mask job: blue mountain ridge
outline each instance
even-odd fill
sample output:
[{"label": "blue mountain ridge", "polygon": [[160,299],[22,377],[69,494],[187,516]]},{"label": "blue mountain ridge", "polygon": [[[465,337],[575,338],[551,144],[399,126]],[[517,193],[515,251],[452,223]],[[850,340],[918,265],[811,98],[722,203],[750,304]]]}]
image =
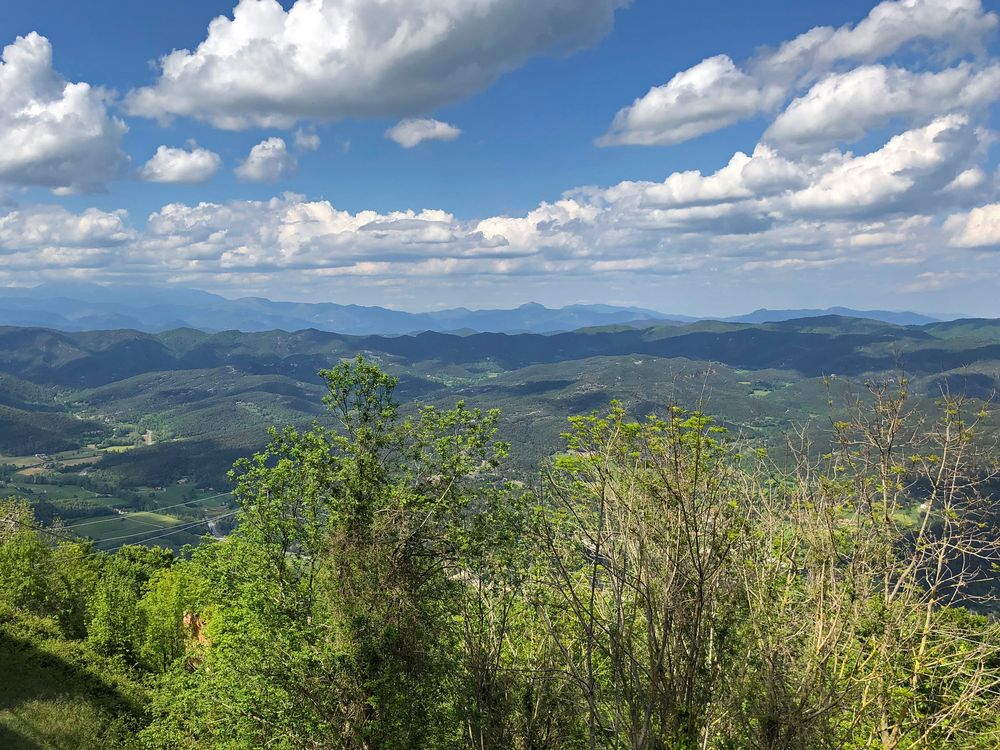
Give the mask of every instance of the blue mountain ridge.
[{"label": "blue mountain ridge", "polygon": [[756,310],[745,315],[726,317],[702,317],[665,313],[641,307],[581,303],[553,309],[533,302],[510,309],[471,310],[463,307],[429,312],[409,312],[382,307],[328,302],[310,303],[276,301],[261,297],[230,298],[186,287],[127,284],[108,286],[84,282],[46,283],[32,288],[0,288],[0,325],[38,326],[67,331],[118,329],[127,328],[152,333],[184,327],[208,331],[235,330],[249,331],[313,329],[359,335],[399,335],[423,331],[456,332],[552,333],[590,327],[617,325],[635,326],[685,323],[700,320],[720,320],[739,323],[779,322],[792,319],[832,315],[871,319],[898,325],[922,325],[942,319],[908,311],[858,310],[841,307],[818,309]]}]

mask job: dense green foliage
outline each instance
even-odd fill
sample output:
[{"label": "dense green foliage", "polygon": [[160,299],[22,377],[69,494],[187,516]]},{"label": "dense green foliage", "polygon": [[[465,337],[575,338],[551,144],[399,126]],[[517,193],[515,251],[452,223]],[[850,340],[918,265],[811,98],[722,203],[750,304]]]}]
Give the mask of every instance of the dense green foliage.
[{"label": "dense green foliage", "polygon": [[[937,422],[912,409],[907,379],[874,382],[848,406],[821,450],[790,440],[785,459],[773,463],[763,445],[736,438],[701,412],[671,407],[661,416],[634,422],[622,406],[572,419],[563,451],[546,463],[539,482],[512,481],[504,468],[508,445],[498,440],[499,413],[466,407],[403,409],[397,379],[361,356],[320,372],[335,427],[271,429],[266,448],[236,463],[232,476],[242,513],[229,538],[175,554],[159,548],[125,547],[110,555],[36,524],[29,504],[9,500],[0,507],[0,658],[31,666],[34,684],[50,663],[32,652],[61,655],[51,681],[74,675],[64,695],[47,685],[6,691],[15,716],[0,713],[0,727],[27,747],[447,749],[805,750],[815,748],[995,748],[1000,742],[1000,629],[990,616],[997,553],[996,449],[983,441],[990,415],[976,402],[944,397]],[[29,734],[26,719],[82,702],[80,726],[63,726],[61,738]]]}]

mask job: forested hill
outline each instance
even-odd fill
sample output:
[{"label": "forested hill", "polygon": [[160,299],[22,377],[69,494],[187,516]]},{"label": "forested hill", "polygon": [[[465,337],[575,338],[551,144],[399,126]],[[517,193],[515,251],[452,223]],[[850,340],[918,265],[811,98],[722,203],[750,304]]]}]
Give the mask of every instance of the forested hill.
[{"label": "forested hill", "polygon": [[530,469],[556,444],[569,415],[603,408],[614,398],[640,413],[661,413],[667,402],[700,403],[725,422],[768,439],[778,437],[790,424],[828,423],[829,386],[859,382],[870,374],[905,372],[914,380],[916,396],[934,400],[945,390],[988,400],[996,388],[1000,361],[1000,320],[963,320],[906,326],[850,317],[820,316],[767,324],[708,322],[672,325],[598,327],[551,335],[482,333],[467,335],[433,333],[399,336],[354,336],[313,330],[207,333],[187,328],[151,334],[130,330],[66,332],[37,328],[0,328],[0,456],[22,457],[95,445],[113,448],[95,466],[129,486],[169,483],[188,477],[201,486],[220,487],[233,460],[260,446],[267,426],[304,425],[323,416],[319,370],[361,353],[401,378],[398,393],[405,403],[445,404],[457,399],[502,409],[501,433],[512,442],[514,463]]},{"label": "forested hill", "polygon": [[827,374],[855,375],[902,366],[911,372],[924,374],[1000,360],[1000,321],[985,319],[960,320],[917,326],[899,326],[863,319],[826,316],[755,325],[712,322],[702,322],[681,326],[603,327],[549,335],[482,333],[465,336],[431,332],[402,336],[353,336],[314,330],[246,333],[235,331],[210,334],[186,328],[155,334],[126,330],[69,333],[37,328],[0,327],[0,372],[37,383],[90,388],[149,372],[199,369],[232,366],[249,373],[303,376],[330,364],[331,359],[368,351],[405,362],[434,361],[455,366],[490,362],[505,370],[599,356],[642,355],[710,361],[745,369],[784,369],[808,376]]}]

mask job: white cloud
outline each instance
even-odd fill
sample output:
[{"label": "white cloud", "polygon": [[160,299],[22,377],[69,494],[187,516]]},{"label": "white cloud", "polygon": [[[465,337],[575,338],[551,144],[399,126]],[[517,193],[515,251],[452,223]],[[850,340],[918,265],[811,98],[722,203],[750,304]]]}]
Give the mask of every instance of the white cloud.
[{"label": "white cloud", "polygon": [[765,133],[765,140],[780,144],[786,151],[790,146],[797,149],[824,148],[832,143],[854,141],[893,118],[927,118],[947,111],[981,109],[1000,98],[1000,65],[996,64],[978,70],[966,63],[940,72],[913,73],[899,68],[880,65],[861,66],[846,73],[830,75],[817,83],[804,95],[796,99],[778,116]]},{"label": "white cloud", "polygon": [[302,151],[315,151],[321,146],[321,139],[316,133],[298,129],[293,136],[293,141],[297,150]]},{"label": "white cloud", "polygon": [[220,16],[210,23],[207,36],[194,51],[176,50],[160,59],[160,77],[154,85],[131,92],[126,103],[131,114],[160,118],[182,115],[203,119],[221,128],[290,127],[299,119],[413,115],[479,91],[535,54],[571,50],[591,43],[611,29],[614,11],[628,0],[378,0],[364,3],[353,0],[297,0],[287,12],[276,0],[239,0],[231,18]]},{"label": "white cloud", "polygon": [[994,203],[974,208],[966,213],[951,215],[946,221],[944,225],[945,232],[951,235],[951,245],[957,247],[1000,247],[1000,203]]},{"label": "white cloud", "polygon": [[221,159],[218,154],[191,143],[188,150],[181,148],[173,148],[162,145],[158,147],[156,153],[142,168],[139,174],[142,179],[150,182],[195,184],[205,182],[215,175],[221,166]]},{"label": "white cloud", "polygon": [[75,215],[60,206],[37,206],[14,209],[0,216],[0,255],[3,259],[2,265],[9,271],[30,274],[51,269],[63,275],[66,271],[86,270],[104,271],[117,262],[123,246],[137,238],[137,233],[126,224],[127,216],[125,211],[106,212],[91,208]]},{"label": "white cloud", "polygon": [[915,294],[921,294],[953,289],[959,286],[968,286],[970,282],[978,276],[971,272],[958,272],[935,270],[921,273],[913,280],[903,285],[902,291]]},{"label": "white cloud", "polygon": [[598,139],[598,145],[666,145],[675,144],[730,125],[776,106],[784,97],[784,90],[778,86],[762,85],[738,69],[727,55],[719,55],[705,60],[691,68],[676,74],[667,84],[654,88],[617,113],[608,134]]},{"label": "white cloud", "polygon": [[963,115],[950,115],[892,137],[884,146],[866,154],[831,151],[817,157],[788,158],[767,144],[758,144],[750,156],[738,151],[725,166],[708,175],[693,170],[671,174],[662,182],[623,182],[600,193],[600,199],[613,205],[620,214],[636,225],[663,230],[688,230],[718,234],[745,234],[763,231],[769,227],[802,219],[829,220],[833,217],[864,221],[873,216],[934,212],[954,201],[968,200],[969,195],[952,187],[975,179],[977,167],[968,166],[980,147],[980,135]]},{"label": "white cloud", "polygon": [[980,0],[886,0],[874,7],[864,19],[854,26],[846,25],[835,30],[829,27],[817,27],[782,45],[775,51],[765,51],[753,61],[753,66],[766,75],[784,77],[813,74],[827,70],[829,65],[842,60],[864,62],[874,61],[894,53],[914,42],[929,41],[944,45],[948,53],[981,52],[983,41],[999,24],[995,13],[985,11]]},{"label": "white cloud", "polygon": [[983,170],[978,166],[974,166],[958,174],[943,190],[950,193],[957,193],[974,190],[983,186],[987,181],[987,176]]},{"label": "white cloud", "polygon": [[123,211],[106,212],[95,209],[88,209],[79,214],[74,214],[59,206],[38,206],[25,208],[17,208],[4,215],[0,215],[0,251],[14,251],[51,246],[76,247],[106,247],[122,244],[135,237],[135,232],[126,226],[127,213]]},{"label": "white cloud", "polygon": [[297,167],[297,162],[294,156],[288,151],[286,142],[282,138],[276,137],[271,137],[254,146],[246,159],[235,170],[236,175],[243,180],[254,181],[274,181],[294,171]]},{"label": "white cloud", "polygon": [[[930,43],[949,54],[982,51],[983,39],[998,26],[997,15],[984,10],[979,0],[887,0],[879,4],[860,23],[839,28],[815,27],[773,50],[765,49],[740,68],[726,55],[717,55],[675,75],[667,84],[655,87],[618,112],[607,134],[598,140],[599,145],[639,144],[650,145],[675,144],[773,110],[796,91],[809,86],[839,63],[870,63],[886,57],[915,42]],[[866,74],[870,80],[878,75],[874,68],[863,73],[830,80],[799,102],[777,129],[792,141],[795,137],[819,139],[826,127],[833,131],[824,145],[832,145],[833,140],[855,136],[858,129],[851,123],[823,123],[820,110],[836,107],[842,118],[850,87],[858,88]],[[884,101],[874,96],[859,103],[864,123],[876,123],[897,115],[940,113],[941,102],[933,100],[933,89],[922,91],[916,83],[920,77],[897,75],[894,81],[885,76],[884,87],[900,84],[911,88]],[[996,71],[976,81],[961,81],[974,75],[968,65],[946,75],[924,77],[925,81],[949,91],[954,102],[965,104],[964,99],[991,96],[990,87],[995,87]]]},{"label": "white cloud", "polygon": [[463,132],[453,125],[435,119],[425,118],[409,118],[401,121],[384,133],[387,137],[408,150],[425,141],[432,140],[453,141]]},{"label": "white cloud", "polygon": [[108,93],[84,83],[69,83],[52,68],[52,47],[47,39],[33,32],[4,47],[0,67],[0,182],[14,185],[47,187],[59,192],[71,192],[101,190],[105,182],[122,175],[128,162],[127,156],[121,150],[121,138],[127,129],[124,123],[107,112]]},{"label": "white cloud", "polygon": [[660,184],[624,183],[608,191],[609,198],[614,199],[638,184],[642,187],[643,204],[664,208],[678,208],[725,203],[769,196],[802,186],[807,182],[809,167],[783,159],[766,145],[758,145],[750,156],[738,151],[728,164],[713,174],[705,176],[699,171],[674,172]]},{"label": "white cloud", "polygon": [[[679,171],[658,182],[626,181],[605,188],[581,187],[523,213],[464,220],[440,209],[352,212],[289,193],[271,200],[167,205],[152,214],[140,231],[126,226],[124,214],[70,215],[56,208],[51,217],[14,210],[0,221],[0,247],[17,262],[4,262],[6,281],[15,272],[23,282],[70,272],[98,277],[127,274],[233,291],[369,302],[391,299],[397,304],[434,294],[457,304],[487,304],[483,295],[498,289],[521,300],[535,289],[566,289],[599,297],[614,283],[635,292],[637,302],[653,306],[669,292],[670,307],[692,310],[707,293],[731,305],[747,305],[747,287],[772,304],[799,304],[806,293],[827,304],[906,304],[919,287],[944,296],[951,287],[935,287],[923,277],[938,266],[943,245],[990,247],[1000,242],[1000,203],[971,209],[984,200],[981,134],[964,115],[949,115],[896,135],[868,153],[833,150],[823,154],[784,155],[762,142],[749,154],[737,153],[715,172]],[[978,281],[1000,270],[1000,253],[962,253],[947,260],[954,273],[972,273]],[[980,305],[987,305],[995,291],[983,288]],[[958,309],[942,296],[941,309]]]},{"label": "white cloud", "polygon": [[224,272],[278,270],[297,272],[322,269],[327,273],[372,275],[377,268],[383,274],[427,263],[444,263],[467,256],[476,257],[476,248],[493,244],[446,212],[434,210],[393,212],[386,214],[366,210],[354,214],[337,209],[327,201],[306,201],[300,196],[290,194],[267,201],[235,201],[224,204],[204,203],[193,206],[172,203],[150,216],[143,242],[143,252],[157,259],[169,258],[188,269],[203,268]]},{"label": "white cloud", "polygon": [[872,210],[892,210],[915,211],[939,200],[934,194],[946,187],[963,171],[962,167],[978,146],[977,136],[967,119],[960,115],[950,115],[936,120],[925,127],[908,131],[893,137],[881,149],[866,155],[847,158],[821,175],[807,188],[789,197],[789,205],[794,211],[814,214],[828,212],[862,215]]}]

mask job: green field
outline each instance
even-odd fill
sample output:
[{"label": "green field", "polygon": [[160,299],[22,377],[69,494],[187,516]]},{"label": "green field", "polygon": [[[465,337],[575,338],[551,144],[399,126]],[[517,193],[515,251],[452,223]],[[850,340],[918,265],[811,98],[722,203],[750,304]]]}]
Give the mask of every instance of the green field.
[{"label": "green field", "polygon": [[121,501],[117,498],[106,496],[81,487],[41,483],[14,482],[5,487],[0,487],[0,497],[21,496],[36,500],[45,500],[57,505],[71,501],[79,501],[95,507],[113,507]]},{"label": "green field", "polygon": [[[99,549],[111,549],[124,544],[136,544],[147,543],[178,548],[186,544],[196,544],[202,535],[207,532],[204,525],[193,527],[172,515],[150,512],[137,512],[124,515],[118,515],[90,522],[86,525],[73,529],[74,533],[94,539]],[[176,527],[182,527],[177,531],[167,536],[162,535]]]},{"label": "green field", "polygon": [[[177,550],[186,544],[198,544],[209,529],[203,521],[206,515],[213,518],[230,512],[233,507],[231,496],[195,490],[188,485],[175,485],[164,489],[140,488],[140,498],[145,506],[152,506],[154,510],[130,511],[128,498],[117,495],[107,496],[76,486],[16,482],[0,489],[0,498],[23,497],[36,504],[44,502],[51,505],[62,520],[65,533],[93,539],[99,549],[111,549],[124,544],[150,544],[164,546]],[[87,515],[60,514],[58,510],[71,507],[76,514],[85,511]],[[167,508],[162,512],[156,512],[157,508]]]},{"label": "green field", "polygon": [[20,468],[25,468],[42,465],[44,461],[36,456],[4,456],[0,455],[0,464],[8,464],[16,466]]},{"label": "green field", "polygon": [[[231,497],[227,495],[220,497],[198,493],[198,497],[189,500],[182,487],[173,487],[154,493],[157,507],[165,508],[164,512],[148,511],[127,512],[123,514],[115,513],[88,519],[72,524],[70,532],[93,539],[99,549],[111,549],[126,544],[149,544],[169,547],[177,551],[186,544],[197,545],[209,530],[204,520],[207,516],[213,518],[230,513],[233,507]],[[202,502],[201,497],[210,498]]]}]

